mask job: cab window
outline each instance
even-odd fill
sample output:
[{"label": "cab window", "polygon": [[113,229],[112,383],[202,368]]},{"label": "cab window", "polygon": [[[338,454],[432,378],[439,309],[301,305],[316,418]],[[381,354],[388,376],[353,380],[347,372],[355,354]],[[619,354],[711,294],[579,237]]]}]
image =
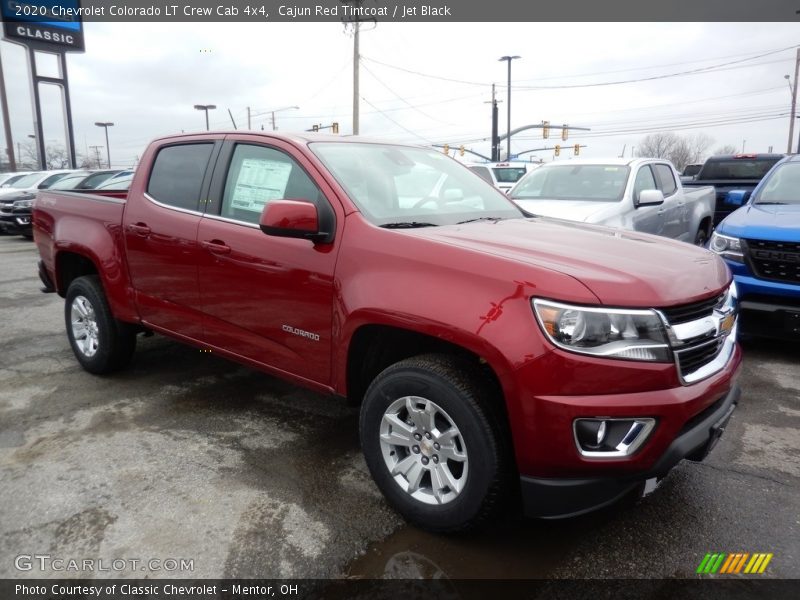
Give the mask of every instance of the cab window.
[{"label": "cab window", "polygon": [[197,210],[203,181],[213,148],[213,143],[196,143],[168,146],[160,149],[156,157],[151,171],[147,189],[147,193],[154,199],[166,205],[189,210]]},{"label": "cab window", "polygon": [[638,170],[634,184],[634,199],[638,201],[640,192],[647,190],[653,190],[658,189],[651,169],[649,165],[645,165]]},{"label": "cab window", "polygon": [[654,168],[659,181],[659,187],[666,198],[676,192],[677,186],[673,174],[673,172],[669,165],[665,164],[655,164]]}]

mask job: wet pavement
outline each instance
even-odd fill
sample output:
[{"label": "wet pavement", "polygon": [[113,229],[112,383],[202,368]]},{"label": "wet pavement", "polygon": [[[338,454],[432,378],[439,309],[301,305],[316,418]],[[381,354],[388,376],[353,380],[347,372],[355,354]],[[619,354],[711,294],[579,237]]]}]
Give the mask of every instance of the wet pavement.
[{"label": "wet pavement", "polygon": [[[5,332],[0,370],[0,577],[305,577],[570,578],[691,576],[706,552],[774,552],[766,577],[800,577],[800,344],[746,341],[742,401],[720,442],[704,464],[681,463],[652,495],[566,522],[508,520],[482,533],[452,537],[431,535],[406,526],[383,501],[368,474],[358,446],[357,409],[340,400],[321,396],[158,336],[142,339],[130,369],[110,377],[95,377],[82,371],[73,357],[64,332],[62,299],[38,292],[35,246],[22,238],[0,237],[0,303]],[[101,573],[17,568],[17,556],[39,554],[67,559],[128,560],[123,568]],[[193,559],[192,569],[166,569],[167,559]],[[146,566],[129,560],[161,560]]]}]

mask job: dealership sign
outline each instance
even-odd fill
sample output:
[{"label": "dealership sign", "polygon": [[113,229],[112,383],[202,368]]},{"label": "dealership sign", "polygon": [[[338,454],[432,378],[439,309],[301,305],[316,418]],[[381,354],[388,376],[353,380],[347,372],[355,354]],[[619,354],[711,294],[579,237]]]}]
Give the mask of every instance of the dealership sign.
[{"label": "dealership sign", "polygon": [[2,4],[2,15],[5,37],[8,41],[25,45],[39,49],[59,52],[84,51],[83,27],[79,15],[79,0],[0,0]]}]

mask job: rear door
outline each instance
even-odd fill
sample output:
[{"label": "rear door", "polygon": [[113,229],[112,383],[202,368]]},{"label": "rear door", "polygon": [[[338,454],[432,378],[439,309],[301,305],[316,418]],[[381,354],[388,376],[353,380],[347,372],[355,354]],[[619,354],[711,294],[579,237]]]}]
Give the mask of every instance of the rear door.
[{"label": "rear door", "polygon": [[261,231],[258,224],[263,207],[273,199],[304,199],[316,204],[320,213],[336,220],[333,193],[308,160],[295,148],[283,141],[244,135],[226,143],[215,172],[208,210],[200,221],[197,238],[200,245],[199,286],[205,321],[204,336],[207,344],[227,350],[266,367],[326,385],[330,382],[335,261],[338,251],[338,238],[332,244],[315,244],[307,240],[268,236]]},{"label": "rear door", "polygon": [[201,339],[202,329],[197,275],[198,259],[197,230],[201,216],[201,204],[207,189],[209,166],[221,147],[222,135],[216,140],[190,140],[171,142],[154,150],[154,156],[143,158],[143,164],[152,164],[149,174],[136,179],[128,197],[123,219],[123,228],[128,266],[141,318],[146,324],[197,340]]},{"label": "rear door", "polygon": [[638,199],[641,191],[659,189],[651,165],[643,164],[634,175],[633,196],[633,200],[635,208],[632,217],[633,229],[637,231],[659,235],[662,235],[664,222],[663,215],[664,210],[662,205],[650,205],[638,206]]}]

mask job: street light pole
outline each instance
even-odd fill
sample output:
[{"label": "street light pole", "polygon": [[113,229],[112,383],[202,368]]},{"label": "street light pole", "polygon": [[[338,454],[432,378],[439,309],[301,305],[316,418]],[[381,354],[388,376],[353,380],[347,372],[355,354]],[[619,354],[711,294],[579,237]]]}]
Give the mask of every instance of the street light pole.
[{"label": "street light pole", "polygon": [[198,104],[194,105],[195,110],[200,110],[205,112],[205,116],[206,128],[208,132],[210,129],[209,124],[209,120],[208,111],[216,109],[216,105],[203,105]]},{"label": "street light pole", "polygon": [[510,160],[511,152],[511,61],[522,57],[515,55],[513,56],[504,56],[497,60],[502,61],[507,61],[508,68],[507,105],[507,153],[506,160]]},{"label": "street light pole", "polygon": [[106,145],[107,153],[107,158],[108,168],[111,169],[110,152],[108,133],[108,127],[114,126],[114,122],[95,122],[95,125],[99,127],[103,127],[105,130]]}]

